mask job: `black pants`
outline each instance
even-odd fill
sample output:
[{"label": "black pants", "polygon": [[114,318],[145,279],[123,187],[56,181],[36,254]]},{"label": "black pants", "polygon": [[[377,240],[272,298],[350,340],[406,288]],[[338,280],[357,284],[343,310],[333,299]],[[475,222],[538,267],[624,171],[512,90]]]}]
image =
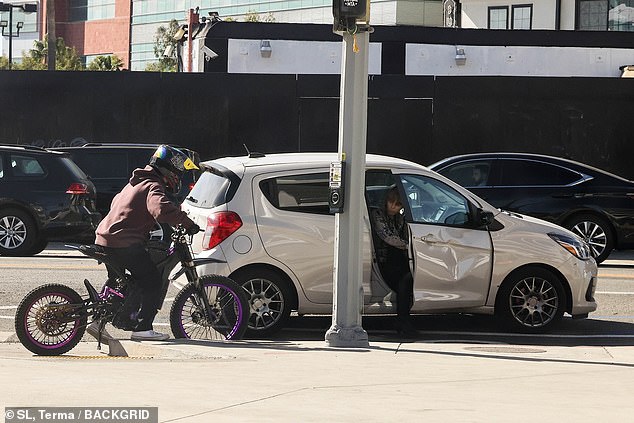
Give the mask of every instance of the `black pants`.
[{"label": "black pants", "polygon": [[[133,330],[140,331],[151,330],[154,319],[161,305],[161,276],[156,266],[152,261],[150,255],[143,245],[139,244],[123,248],[116,248],[104,247],[107,253],[113,257],[117,263],[129,271],[134,280],[141,292],[141,305],[138,317],[138,323]],[[109,278],[115,277],[116,273],[107,265]]]},{"label": "black pants", "polygon": [[390,248],[388,252],[387,261],[384,263],[379,263],[379,267],[384,280],[391,289],[397,293],[397,316],[400,318],[408,318],[413,302],[413,277],[410,270],[408,257],[405,251],[394,248]]}]

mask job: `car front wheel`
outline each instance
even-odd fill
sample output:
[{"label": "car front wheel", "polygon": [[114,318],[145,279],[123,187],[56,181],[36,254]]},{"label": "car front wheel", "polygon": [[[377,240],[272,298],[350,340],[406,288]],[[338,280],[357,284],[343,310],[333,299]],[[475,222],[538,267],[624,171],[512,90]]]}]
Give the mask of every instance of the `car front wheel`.
[{"label": "car front wheel", "polygon": [[591,252],[597,263],[600,263],[608,257],[614,247],[614,237],[610,225],[605,219],[592,215],[580,215],[567,222],[566,227],[586,241],[591,249]]},{"label": "car front wheel", "polygon": [[496,311],[504,326],[512,330],[528,333],[538,333],[547,330],[561,318],[565,309],[565,297],[562,285],[558,277],[548,270],[540,268],[533,267],[520,270],[509,276],[505,281],[499,291]]},{"label": "car front wheel", "polygon": [[43,241],[38,236],[36,225],[31,217],[25,212],[15,209],[0,210],[0,255],[11,256],[20,256],[31,255],[34,247],[40,245]]}]

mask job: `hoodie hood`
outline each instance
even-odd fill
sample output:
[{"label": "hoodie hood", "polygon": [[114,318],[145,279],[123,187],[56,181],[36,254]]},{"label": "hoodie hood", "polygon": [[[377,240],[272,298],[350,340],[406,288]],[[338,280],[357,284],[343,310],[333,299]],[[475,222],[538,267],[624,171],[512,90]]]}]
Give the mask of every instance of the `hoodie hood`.
[{"label": "hoodie hood", "polygon": [[129,181],[130,185],[134,186],[144,181],[148,180],[157,182],[163,184],[163,180],[162,176],[158,173],[156,169],[149,165],[147,165],[143,168],[138,168],[134,170],[131,177]]}]

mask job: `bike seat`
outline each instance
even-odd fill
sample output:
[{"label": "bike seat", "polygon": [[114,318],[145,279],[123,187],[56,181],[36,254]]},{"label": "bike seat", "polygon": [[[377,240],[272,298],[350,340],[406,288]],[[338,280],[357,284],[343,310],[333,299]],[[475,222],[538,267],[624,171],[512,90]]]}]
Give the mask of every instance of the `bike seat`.
[{"label": "bike seat", "polygon": [[77,249],[83,254],[102,262],[107,259],[108,255],[102,246],[93,244],[89,245],[80,245]]}]

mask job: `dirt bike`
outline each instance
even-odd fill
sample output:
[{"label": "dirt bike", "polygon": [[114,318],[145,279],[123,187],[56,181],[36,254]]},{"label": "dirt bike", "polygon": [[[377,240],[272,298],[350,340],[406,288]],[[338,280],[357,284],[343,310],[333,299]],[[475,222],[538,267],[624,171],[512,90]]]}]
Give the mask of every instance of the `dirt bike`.
[{"label": "dirt bike", "polygon": [[[98,341],[100,346],[102,333],[107,322],[123,330],[130,330],[131,314],[137,311],[140,304],[140,294],[133,278],[99,245],[71,246],[86,255],[108,265],[115,273],[117,277],[109,277],[101,292],[97,292],[88,280],[83,280],[89,296],[82,298],[73,288],[60,284],[47,284],[34,289],[20,302],[15,317],[15,327],[18,338],[24,347],[37,355],[58,355],[68,352],[77,345],[90,323],[97,322],[99,329]],[[193,258],[191,247],[191,237],[187,235],[186,230],[180,226],[173,229],[171,236],[171,245],[161,241],[149,241],[148,250],[162,277],[161,305],[164,300],[169,284],[184,274],[188,282],[175,297],[170,312],[170,327],[175,338],[226,340],[241,339],[246,330],[249,314],[249,307],[246,292],[231,279],[217,275],[198,276],[196,266],[218,260]],[[169,278],[179,262],[182,267]]]}]

